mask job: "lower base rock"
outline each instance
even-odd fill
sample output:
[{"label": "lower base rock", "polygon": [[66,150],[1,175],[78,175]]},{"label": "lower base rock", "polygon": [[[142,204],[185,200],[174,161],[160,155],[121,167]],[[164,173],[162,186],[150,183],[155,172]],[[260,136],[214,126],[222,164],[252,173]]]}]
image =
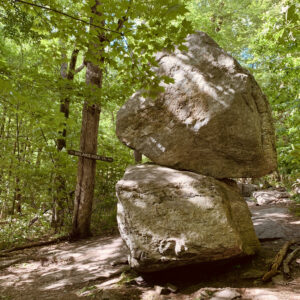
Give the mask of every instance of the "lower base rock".
[{"label": "lower base rock", "polygon": [[185,265],[207,262],[255,254],[259,248],[259,242],[255,234],[249,210],[237,187],[229,185],[213,178],[186,171],[180,171],[155,165],[146,164],[129,167],[126,171],[123,179],[118,182],[116,187],[118,200],[118,211],[117,215],[119,230],[130,251],[129,262],[130,266],[141,272],[152,272]]}]

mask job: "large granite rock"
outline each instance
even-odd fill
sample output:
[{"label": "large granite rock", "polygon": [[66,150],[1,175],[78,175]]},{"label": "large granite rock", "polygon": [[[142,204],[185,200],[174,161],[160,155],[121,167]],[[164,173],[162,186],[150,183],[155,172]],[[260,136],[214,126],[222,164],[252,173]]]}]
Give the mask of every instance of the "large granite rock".
[{"label": "large granite rock", "polygon": [[173,168],[192,171],[217,178],[259,177],[269,173],[276,169],[276,156],[274,130],[268,101],[252,75],[240,66],[238,62],[218,46],[209,36],[201,31],[187,37],[186,45],[189,52],[177,50],[173,53],[158,53],[157,58],[159,65],[157,72],[161,75],[166,75],[173,78],[175,82],[170,84],[163,84],[166,90],[155,99],[144,98],[142,91],[135,93],[119,111],[117,117],[117,135],[124,144],[144,154],[155,163]]},{"label": "large granite rock", "polygon": [[180,171],[155,165],[148,164],[128,167],[122,180],[117,183],[118,211],[117,215],[119,230],[130,251],[130,265],[140,271],[149,272],[190,264],[213,261],[246,255],[252,255],[259,249],[259,243],[254,231],[249,210],[246,203],[241,196],[237,186],[231,186],[214,178],[185,171]]}]

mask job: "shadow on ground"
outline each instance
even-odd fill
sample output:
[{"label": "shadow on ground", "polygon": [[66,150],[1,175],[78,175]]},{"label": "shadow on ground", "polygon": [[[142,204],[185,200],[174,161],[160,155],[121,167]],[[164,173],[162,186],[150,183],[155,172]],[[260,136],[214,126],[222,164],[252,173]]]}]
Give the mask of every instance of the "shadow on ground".
[{"label": "shadow on ground", "polygon": [[[13,300],[62,299],[69,300],[76,299],[129,300],[142,299],[146,300],[187,299],[232,299],[236,296],[240,299],[269,300],[300,300],[300,259],[295,259],[291,266],[291,273],[289,277],[276,276],[273,281],[264,284],[260,279],[269,267],[271,261],[286,240],[296,239],[295,247],[300,245],[300,222],[291,215],[288,208],[283,206],[252,206],[251,210],[256,231],[261,240],[262,249],[255,258],[239,259],[179,268],[157,273],[145,274],[124,273],[128,268],[126,261],[128,252],[120,237],[94,238],[88,240],[71,243],[66,241],[55,245],[24,250],[14,253],[12,257],[0,258],[0,265],[3,261],[17,257],[28,257],[21,262],[0,271],[0,300]],[[167,291],[167,295],[161,294],[160,289],[170,284],[176,287],[176,292]]]}]

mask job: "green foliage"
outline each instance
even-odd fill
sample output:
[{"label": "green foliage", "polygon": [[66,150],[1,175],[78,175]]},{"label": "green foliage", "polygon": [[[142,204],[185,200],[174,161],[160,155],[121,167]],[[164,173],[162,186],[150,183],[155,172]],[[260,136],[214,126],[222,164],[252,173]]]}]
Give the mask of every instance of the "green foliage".
[{"label": "green foliage", "polygon": [[[32,212],[32,208],[28,207],[22,208],[26,211],[26,215],[17,216],[7,218],[6,223],[0,225],[0,237],[1,235],[0,244],[0,250],[10,248],[14,246],[19,245],[30,242],[35,241],[40,238],[46,237],[50,234],[54,234],[50,228],[50,223],[51,217],[49,212],[46,216],[42,214],[38,210],[39,216]],[[38,221],[33,225],[29,226],[30,221],[37,216],[39,217]]]},{"label": "green foliage", "polygon": [[121,285],[127,285],[133,283],[134,280],[137,276],[138,278],[138,273],[132,269],[130,269],[125,271],[121,274],[120,282],[119,280],[118,284]]},{"label": "green foliage", "polygon": [[297,53],[298,49],[299,31],[299,5],[294,1],[284,1],[279,1],[262,14],[263,24],[257,35],[252,41],[251,48],[253,55],[251,63],[257,67],[253,70],[272,106],[274,114],[277,139],[277,146],[279,169],[281,173],[292,181],[299,177],[300,173],[300,139],[299,128],[300,124],[299,83],[299,57]]},{"label": "green foliage", "polygon": [[[156,65],[154,54],[164,48],[173,49],[175,43],[180,45],[187,33],[193,29],[184,16],[187,12],[186,5],[180,0],[155,1],[109,0],[101,1],[99,15],[92,14],[91,8],[95,4],[94,0],[83,1],[59,0],[48,1],[42,0],[34,0],[23,3],[10,0],[0,2],[0,113],[0,142],[2,151],[0,155],[0,220],[9,221],[2,229],[1,235],[2,243],[7,246],[14,242],[23,242],[33,237],[38,238],[47,232],[51,233],[52,211],[57,206],[57,199],[63,199],[64,223],[63,231],[68,231],[72,218],[73,202],[76,179],[77,157],[68,155],[65,149],[58,151],[58,140],[65,129],[67,133],[66,139],[67,149],[78,149],[81,123],[81,112],[83,102],[100,104],[102,108],[98,148],[100,154],[114,157],[114,162],[110,164],[102,162],[97,162],[94,208],[92,218],[92,228],[95,233],[112,232],[116,229],[116,207],[115,184],[122,176],[126,167],[134,162],[131,151],[120,143],[115,136],[115,116],[120,106],[136,89],[147,86],[150,92],[159,91],[161,79],[167,83],[170,79],[166,77],[160,78],[153,72],[152,65]],[[61,71],[65,65],[69,63],[72,52],[75,48],[79,50],[78,62],[77,66],[85,60],[95,63],[105,70],[102,88],[98,90],[85,84],[84,72],[78,73],[73,81],[61,77]],[[65,98],[70,102],[70,113],[68,119],[58,110]],[[89,46],[98,42],[99,34],[103,36],[101,53],[88,52]],[[37,214],[40,220],[31,226],[27,225]],[[93,24],[89,26],[91,18]]]}]

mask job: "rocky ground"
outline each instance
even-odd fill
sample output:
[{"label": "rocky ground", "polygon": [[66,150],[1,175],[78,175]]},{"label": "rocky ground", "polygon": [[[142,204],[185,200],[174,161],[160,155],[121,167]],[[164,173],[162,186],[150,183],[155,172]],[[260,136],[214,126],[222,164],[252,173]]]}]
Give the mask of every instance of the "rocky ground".
[{"label": "rocky ground", "polygon": [[285,300],[300,300],[300,250],[290,264],[290,273],[286,275],[280,272],[271,281],[264,283],[260,279],[268,269],[273,259],[286,241],[291,240],[296,241],[290,248],[289,252],[300,246],[300,219],[295,216],[295,211],[299,211],[299,207],[279,199],[287,199],[278,197],[276,202],[269,201],[265,204],[257,206],[252,197],[247,199],[252,213],[252,217],[256,232],[261,242],[261,252],[254,258],[214,264],[207,264],[148,275],[136,274],[130,271],[126,264],[127,250],[119,236],[102,238],[96,237],[91,239],[72,243],[62,242],[55,245],[27,249],[10,253],[0,257],[0,300],[70,299],[131,299],[205,299],[222,300],[226,299]]}]

